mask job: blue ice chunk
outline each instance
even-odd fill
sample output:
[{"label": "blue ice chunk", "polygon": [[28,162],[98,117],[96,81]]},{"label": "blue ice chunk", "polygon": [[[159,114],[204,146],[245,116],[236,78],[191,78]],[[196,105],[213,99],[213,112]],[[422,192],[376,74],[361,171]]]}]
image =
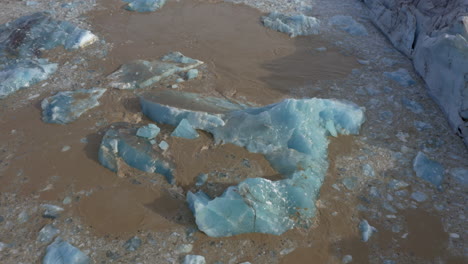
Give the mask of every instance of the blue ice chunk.
[{"label": "blue ice chunk", "polygon": [[428,197],[427,196],[426,194],[422,192],[416,191],[411,194],[411,198],[414,200],[418,202],[422,202],[426,201]]},{"label": "blue ice chunk", "polygon": [[121,158],[124,162],[130,166],[143,171],[151,173],[157,173],[165,176],[169,183],[176,183],[173,174],[174,166],[171,161],[164,157],[161,152],[155,149],[151,144],[149,139],[143,138],[136,136],[136,129],[131,127],[127,124],[116,124],[120,128],[112,128],[107,131],[102,140],[99,150],[98,158],[101,164],[105,167],[115,172],[118,172],[118,159]]},{"label": "blue ice chunk", "polygon": [[84,47],[93,43],[97,40],[97,37],[88,30],[81,29],[69,22],[55,20],[46,12],[39,12],[28,16],[24,16],[8,23],[0,25],[0,55],[7,55],[22,58],[34,58],[41,50],[49,50],[61,46],[68,50],[72,50]]},{"label": "blue ice chunk", "polygon": [[47,247],[45,255],[43,259],[42,264],[89,264],[91,259],[78,249],[67,242],[62,240],[61,238],[57,238],[52,244]]},{"label": "blue ice chunk", "polygon": [[408,187],[409,185],[409,184],[403,181],[398,180],[394,179],[393,179],[389,182],[388,186],[393,189],[396,190]]},{"label": "blue ice chunk", "polygon": [[413,123],[415,127],[416,127],[418,131],[422,131],[430,129],[432,129],[432,126],[428,123],[420,121],[414,121],[414,123]]},{"label": "blue ice chunk", "polygon": [[153,124],[149,124],[146,126],[140,127],[137,131],[137,136],[149,139],[153,139],[154,138],[159,134],[160,130],[160,129],[157,125]]},{"label": "blue ice chunk", "polygon": [[290,37],[302,36],[311,35],[315,35],[319,34],[320,23],[318,19],[309,16],[305,16],[301,14],[286,15],[275,12],[273,12],[268,15],[262,17],[263,25],[274,30],[285,33],[289,34]]},{"label": "blue ice chunk", "polygon": [[330,18],[329,23],[333,26],[335,26],[344,31],[354,36],[364,36],[368,35],[368,33],[365,27],[361,24],[354,20],[351,16],[342,15],[338,15]]},{"label": "blue ice chunk", "polygon": [[444,174],[444,167],[439,163],[435,161],[430,159],[422,152],[418,152],[418,153],[413,162],[413,168],[417,176],[433,184],[439,188],[443,182]]},{"label": "blue ice chunk", "polygon": [[199,73],[197,69],[191,69],[187,72],[186,76],[188,81],[189,80],[197,78]]},{"label": "blue ice chunk", "polygon": [[403,68],[401,68],[396,71],[392,72],[384,72],[384,76],[396,82],[402,86],[406,87],[409,86],[416,84],[416,83],[412,78],[407,70]]},{"label": "blue ice chunk", "polygon": [[342,178],[342,182],[345,187],[349,190],[353,190],[357,187],[358,183],[358,181],[356,177],[347,177],[343,179]]},{"label": "blue ice chunk", "polygon": [[127,251],[135,251],[141,246],[142,242],[142,241],[139,237],[135,236],[127,240],[123,246]]},{"label": "blue ice chunk", "polygon": [[0,99],[5,97],[15,92],[20,89],[28,87],[46,79],[57,70],[57,64],[53,63],[49,63],[47,59],[24,59],[14,60],[1,65],[1,58],[0,61]]},{"label": "blue ice chunk", "polygon": [[50,204],[42,204],[41,207],[44,211],[42,215],[45,219],[46,218],[54,219],[59,217],[62,211],[64,211],[64,209],[58,206]]},{"label": "blue ice chunk", "polygon": [[375,172],[373,168],[370,164],[364,164],[362,167],[363,172],[365,176],[369,177],[373,177],[375,176]]},{"label": "blue ice chunk", "polygon": [[[187,200],[194,213],[198,227],[209,236],[218,237],[254,232],[280,234],[296,226],[307,226],[315,213],[315,201],[328,166],[327,156],[328,136],[340,134],[357,134],[364,120],[364,110],[353,104],[332,100],[312,98],[299,100],[289,99],[268,106],[227,111],[214,107],[220,121],[217,126],[198,120],[198,128],[212,133],[217,143],[231,143],[245,148],[251,152],[263,154],[275,170],[285,175],[284,180],[272,181],[261,178],[250,178],[235,186],[231,186],[220,196],[212,199],[200,192],[187,194]],[[153,101],[143,100],[142,104],[145,114],[158,118],[157,122],[165,123],[164,120],[171,124],[183,113],[187,115],[194,114],[202,119],[213,113],[201,112],[205,101],[184,105],[179,108],[169,106]]]},{"label": "blue ice chunk", "polygon": [[361,233],[361,237],[362,241],[367,242],[374,232],[377,232],[377,229],[369,224],[367,221],[368,220],[362,220],[359,224],[359,226],[358,227]]},{"label": "blue ice chunk", "polygon": [[130,11],[145,12],[152,12],[158,10],[163,7],[167,0],[121,0],[129,4],[125,4],[125,9]]},{"label": "blue ice chunk", "polygon": [[420,114],[424,112],[424,110],[422,106],[418,103],[415,101],[409,99],[405,97],[403,97],[402,100],[402,104],[409,110],[416,114]]},{"label": "blue ice chunk", "polygon": [[184,258],[183,264],[206,264],[206,261],[204,257],[199,255],[186,255]]},{"label": "blue ice chunk", "polygon": [[464,168],[453,168],[450,172],[452,177],[459,183],[466,186],[467,184],[468,186],[468,169]]},{"label": "blue ice chunk", "polygon": [[161,141],[158,146],[163,150],[167,150],[169,148],[169,144],[165,141]]},{"label": "blue ice chunk", "polygon": [[53,96],[44,99],[41,104],[43,117],[42,116],[43,121],[49,123],[66,124],[74,121],[87,111],[99,105],[98,99],[106,92],[106,89],[96,88],[87,90],[85,89],[81,89],[73,91],[68,91],[60,92]]},{"label": "blue ice chunk", "polygon": [[202,173],[197,176],[196,184],[194,185],[199,186],[200,186],[204,185],[208,178],[208,175],[204,173]]},{"label": "blue ice chunk", "polygon": [[192,127],[189,121],[186,120],[188,119],[182,119],[178,126],[176,128],[171,135],[171,136],[180,137],[188,139],[194,139],[199,137],[199,135],[197,131]]},{"label": "blue ice chunk", "polygon": [[162,57],[161,59],[152,61],[136,60],[123,65],[116,71],[108,76],[111,82],[110,86],[114,88],[123,89],[135,89],[148,87],[167,78],[172,77],[176,78],[177,74],[180,73],[186,72],[203,64],[203,62],[185,56],[179,52],[172,52]]},{"label": "blue ice chunk", "polygon": [[37,241],[41,243],[48,243],[52,241],[55,236],[59,234],[60,231],[57,228],[50,224],[47,224],[40,230],[37,239]]}]

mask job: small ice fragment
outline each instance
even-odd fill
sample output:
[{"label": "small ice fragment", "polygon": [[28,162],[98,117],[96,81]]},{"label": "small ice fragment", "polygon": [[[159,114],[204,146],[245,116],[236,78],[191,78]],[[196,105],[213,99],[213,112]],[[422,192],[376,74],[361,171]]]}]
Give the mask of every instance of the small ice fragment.
[{"label": "small ice fragment", "polygon": [[416,201],[419,202],[423,202],[427,200],[427,196],[426,194],[422,192],[416,191],[411,194],[411,198]]},{"label": "small ice fragment", "polygon": [[464,168],[454,168],[450,170],[450,173],[453,179],[459,183],[466,186],[467,184],[468,186],[468,169]]},{"label": "small ice fragment", "polygon": [[351,262],[352,262],[353,258],[351,255],[346,255],[342,258],[342,262],[343,264],[347,264]]},{"label": "small ice fragment", "polygon": [[204,185],[208,178],[208,175],[204,173],[202,173],[197,176],[196,184],[194,185],[199,186],[200,186]]},{"label": "small ice fragment", "polygon": [[186,255],[184,259],[183,264],[206,264],[206,261],[204,257],[199,255]]},{"label": "small ice fragment", "polygon": [[460,238],[460,235],[456,233],[451,233],[449,234],[450,238],[456,239]]},{"label": "small ice fragment", "polygon": [[127,240],[123,246],[127,251],[135,251],[140,247],[142,243],[141,239],[136,236],[135,236]]},{"label": "small ice fragment", "polygon": [[416,84],[416,83],[412,78],[408,71],[406,69],[402,68],[401,68],[396,71],[392,72],[383,72],[385,73],[383,75],[387,78],[392,80],[405,87],[410,86]]},{"label": "small ice fragment", "polygon": [[69,196],[68,196],[64,198],[62,203],[65,205],[67,205],[71,203],[72,202],[72,198]]},{"label": "small ice fragment", "polygon": [[439,163],[435,161],[430,159],[422,152],[419,152],[413,162],[413,168],[417,176],[431,183],[440,188],[444,177],[444,167]]},{"label": "small ice fragment", "polygon": [[51,242],[54,237],[59,234],[60,231],[52,225],[51,224],[47,224],[49,225],[46,225],[41,229],[37,238],[37,241],[41,243],[47,243]]},{"label": "small ice fragment", "polygon": [[171,135],[171,136],[180,137],[188,139],[194,139],[199,137],[199,135],[197,132],[191,125],[187,120],[188,119],[183,119],[176,128]]},{"label": "small ice fragment", "polygon": [[264,26],[280,32],[287,33],[291,37],[310,35],[315,35],[319,34],[320,24],[319,20],[313,17],[307,16],[300,14],[289,15],[282,14],[275,12],[273,12],[268,15],[262,17],[262,21]]},{"label": "small ice fragment", "polygon": [[87,256],[82,252],[78,249],[67,242],[62,240],[61,238],[57,238],[52,244],[47,247],[45,255],[43,259],[42,264],[89,264],[91,259]]},{"label": "small ice fragment", "polygon": [[70,146],[66,145],[67,146],[63,146],[61,150],[61,152],[65,152],[70,150],[72,148]]},{"label": "small ice fragment", "polygon": [[375,174],[374,170],[370,164],[364,164],[362,167],[363,172],[365,176],[370,177],[374,177],[375,175]]},{"label": "small ice fragment", "polygon": [[176,247],[178,248],[175,249],[175,253],[178,254],[186,254],[192,251],[193,247],[193,245],[191,244],[182,244]]},{"label": "small ice fragment", "polygon": [[367,242],[374,232],[377,232],[377,229],[369,224],[367,221],[368,220],[362,220],[359,225],[359,229],[361,233],[361,237],[362,241]]},{"label": "small ice fragment", "polygon": [[338,15],[330,18],[329,23],[334,26],[338,27],[339,29],[349,33],[350,34],[354,36],[364,36],[368,35],[368,33],[365,27],[361,24],[354,20],[351,16],[342,15]]},{"label": "small ice fragment", "polygon": [[167,0],[121,0],[128,3],[125,7],[126,10],[140,12],[151,12],[156,11],[163,7]]},{"label": "small ice fragment", "polygon": [[169,148],[169,144],[165,141],[161,141],[158,146],[163,150],[167,150]]},{"label": "small ice fragment", "polygon": [[157,125],[153,124],[149,124],[146,126],[140,127],[137,131],[136,135],[143,138],[152,139],[156,137],[159,133],[160,132],[160,128]]},{"label": "small ice fragment", "polygon": [[345,187],[349,190],[353,190],[357,187],[358,181],[356,177],[347,177],[343,179],[342,178],[342,182]]},{"label": "small ice fragment", "polygon": [[191,69],[187,72],[186,76],[187,80],[189,80],[194,79],[198,77],[199,71],[196,69]]},{"label": "small ice fragment", "polygon": [[327,49],[326,47],[318,47],[320,48],[316,48],[315,50],[320,52],[324,52],[328,50]]},{"label": "small ice fragment", "polygon": [[61,212],[65,210],[64,209],[58,206],[50,204],[42,204],[41,206],[44,210],[43,214],[41,215],[45,218],[49,218],[54,219],[59,217]]},{"label": "small ice fragment", "polygon": [[19,223],[24,223],[28,221],[29,219],[29,214],[25,211],[21,211],[23,212],[19,212],[21,213],[19,214],[17,220],[18,218]]},{"label": "small ice fragment", "polygon": [[420,114],[424,112],[424,108],[417,102],[409,99],[405,97],[403,97],[402,100],[402,104],[409,110],[416,114]]}]

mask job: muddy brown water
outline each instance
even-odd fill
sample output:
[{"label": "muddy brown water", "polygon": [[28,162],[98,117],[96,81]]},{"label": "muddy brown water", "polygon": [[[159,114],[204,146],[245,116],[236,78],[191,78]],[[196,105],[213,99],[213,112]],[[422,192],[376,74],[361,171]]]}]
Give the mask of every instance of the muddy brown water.
[{"label": "muddy brown water", "polygon": [[[288,96],[289,88],[312,84],[320,80],[344,78],[354,68],[358,67],[355,58],[343,55],[318,37],[303,37],[292,39],[283,34],[264,28],[258,18],[263,14],[246,6],[222,3],[212,4],[202,1],[169,1],[162,11],[146,14],[131,13],[121,9],[121,1],[100,1],[105,9],[87,14],[95,32],[114,46],[105,60],[95,60],[92,67],[101,68],[108,74],[124,63],[136,59],[156,59],[168,52],[176,50],[206,63],[208,77],[202,81],[196,80],[186,86],[187,90],[219,94],[262,104],[271,103]],[[194,221],[183,198],[167,184],[151,182],[152,177],[128,167],[118,175],[101,166],[96,158],[102,134],[110,123],[123,121],[133,123],[150,121],[141,115],[138,102],[132,92],[109,90],[101,100],[101,105],[69,125],[46,124],[41,121],[40,100],[12,112],[8,107],[2,108],[0,123],[0,140],[2,151],[0,155],[0,192],[13,192],[23,196],[32,196],[43,201],[60,202],[65,196],[71,195],[75,202],[66,210],[74,217],[80,218],[96,236],[110,236],[125,239],[141,230],[169,230],[178,226],[194,226]],[[352,209],[359,201],[343,203],[344,195],[337,197],[332,185],[338,179],[333,163],[338,155],[351,155],[356,148],[353,136],[342,136],[331,141],[329,152],[330,168],[321,191],[321,199],[329,202],[328,206],[318,209],[315,226],[311,231],[291,230],[280,236],[257,234],[246,234],[229,238],[212,238],[197,232],[194,253],[204,254],[210,263],[222,256],[224,252],[213,252],[211,242],[251,241],[256,246],[245,249],[246,255],[238,261],[248,261],[258,254],[257,249],[282,250],[285,240],[298,241],[299,248],[285,256],[276,256],[283,263],[341,263],[340,257],[347,253],[353,255],[354,263],[369,263],[368,254],[376,249],[361,241],[353,219],[359,216]],[[168,137],[173,127],[162,126],[162,133],[157,137],[170,143],[170,154],[177,164],[176,177],[183,191],[192,190],[196,175],[212,171],[224,172],[228,168],[240,177],[234,180],[210,176],[208,181],[214,183],[214,189],[203,189],[214,195],[221,193],[226,187],[248,177],[261,176],[278,180],[278,176],[262,155],[249,153],[244,149],[231,145],[215,146],[210,135],[201,131],[198,140],[177,139]],[[398,250],[416,257],[422,263],[430,263],[436,256],[443,256],[448,240],[438,217],[422,211],[404,212],[411,234]],[[393,243],[398,238],[388,232],[383,231],[378,234],[377,246],[391,252]],[[325,52],[318,52],[314,49],[324,46],[329,49]],[[446,256],[448,263],[461,263]],[[70,150],[62,152],[62,146],[71,146]],[[244,166],[243,160],[250,160],[250,167]],[[333,211],[339,212],[340,217],[330,216]],[[86,145],[79,141],[84,138],[88,139]],[[14,103],[5,99],[5,105]],[[96,125],[105,121],[106,125]]]}]

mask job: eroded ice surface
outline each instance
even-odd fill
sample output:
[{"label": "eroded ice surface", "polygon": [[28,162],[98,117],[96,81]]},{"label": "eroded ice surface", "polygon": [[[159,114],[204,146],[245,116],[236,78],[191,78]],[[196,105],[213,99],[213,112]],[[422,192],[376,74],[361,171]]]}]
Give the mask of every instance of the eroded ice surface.
[{"label": "eroded ice surface", "polygon": [[[146,97],[141,100],[143,112],[151,118],[156,117],[154,121],[171,124],[182,115],[193,117],[197,128],[212,133],[217,143],[231,143],[245,148],[251,152],[264,154],[273,167],[285,176],[285,180],[273,181],[261,178],[250,178],[235,186],[229,187],[221,196],[211,199],[202,192],[186,194],[189,206],[194,213],[198,227],[209,236],[219,237],[252,232],[270,233],[278,235],[296,226],[307,225],[315,213],[315,202],[328,165],[327,156],[328,136],[342,134],[357,134],[361,125],[364,121],[364,110],[353,104],[332,100],[312,98],[299,100],[288,99],[281,102],[263,107],[223,112],[216,114],[197,111],[203,107],[195,103],[185,108],[177,108],[152,101]],[[206,122],[206,117],[216,117],[217,123]],[[188,96],[181,92],[181,98]]]},{"label": "eroded ice surface", "polygon": [[114,127],[109,129],[104,136],[101,143],[98,157],[101,164],[107,168],[115,172],[119,171],[119,159],[120,159],[130,166],[149,173],[157,173],[165,176],[169,183],[174,183],[175,181],[173,175],[174,165],[168,159],[163,156],[161,151],[156,145],[154,148],[149,139],[137,136],[136,133],[137,129],[131,127],[127,124],[115,124]]},{"label": "eroded ice surface", "polygon": [[357,36],[364,36],[368,35],[366,28],[361,24],[354,20],[351,16],[342,15],[338,15],[330,18],[329,23],[334,26],[352,35]]},{"label": "eroded ice surface", "polygon": [[109,75],[108,77],[111,81],[110,86],[114,88],[123,89],[136,89],[150,86],[166,78],[173,77],[176,79],[183,76],[186,72],[199,66],[204,62],[197,60],[185,56],[179,52],[171,52],[162,57],[161,59],[152,61],[136,60],[123,65],[115,72]]},{"label": "eroded ice surface", "polygon": [[20,89],[28,87],[46,79],[57,70],[57,64],[51,63],[46,59],[21,59],[15,60],[2,64],[0,58],[0,99],[5,97],[15,92]]},{"label": "eroded ice surface", "polygon": [[444,167],[439,163],[435,161],[430,159],[422,152],[418,152],[418,153],[413,162],[413,168],[417,176],[431,183],[440,188],[443,181],[444,175]]},{"label": "eroded ice surface", "polygon": [[291,37],[310,35],[314,35],[319,34],[320,23],[318,19],[309,16],[305,16],[301,14],[288,15],[282,14],[275,12],[273,12],[268,15],[262,17],[262,21],[265,26],[274,30],[288,34]]},{"label": "eroded ice surface", "polygon": [[44,99],[41,104],[43,117],[42,116],[43,121],[49,123],[66,124],[74,121],[87,111],[99,105],[98,99],[105,93],[106,89],[98,88],[91,89],[81,89],[73,91],[68,91],[60,92],[53,96]]},{"label": "eroded ice surface", "polygon": [[130,10],[128,11],[147,12],[152,12],[158,10],[163,7],[167,0],[121,0],[129,4],[125,5],[125,9]]},{"label": "eroded ice surface", "polygon": [[46,253],[43,259],[42,264],[89,264],[91,259],[87,256],[82,252],[78,249],[67,242],[62,240],[61,238],[57,238],[52,244],[47,247]]}]

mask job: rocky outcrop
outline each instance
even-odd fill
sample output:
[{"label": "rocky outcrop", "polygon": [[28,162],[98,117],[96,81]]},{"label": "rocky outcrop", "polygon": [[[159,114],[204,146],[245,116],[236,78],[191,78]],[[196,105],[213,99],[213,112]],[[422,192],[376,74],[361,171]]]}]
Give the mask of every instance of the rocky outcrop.
[{"label": "rocky outcrop", "polygon": [[376,26],[386,35],[396,48],[413,60],[413,66],[426,82],[430,94],[440,106],[447,116],[450,124],[457,134],[464,138],[465,144],[468,145],[468,0],[362,0],[370,10],[371,18]]}]

